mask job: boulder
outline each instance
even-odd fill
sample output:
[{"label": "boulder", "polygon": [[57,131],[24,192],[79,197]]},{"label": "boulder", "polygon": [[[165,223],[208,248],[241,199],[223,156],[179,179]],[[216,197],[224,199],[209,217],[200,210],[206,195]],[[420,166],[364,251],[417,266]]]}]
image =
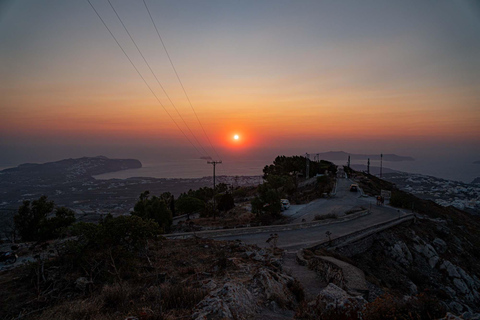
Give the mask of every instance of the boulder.
[{"label": "boulder", "polygon": [[409,249],[405,243],[401,241],[400,241],[398,242],[397,242],[392,246],[387,249],[387,255],[388,255],[394,260],[398,262],[404,266],[404,267],[408,267],[411,263],[413,259],[412,255]]},{"label": "boulder", "polygon": [[453,282],[455,286],[461,294],[465,295],[466,294],[470,291],[468,287],[463,280],[456,278],[453,281]]},{"label": "boulder", "polygon": [[349,308],[353,307],[356,308],[361,309],[367,302],[361,295],[355,296],[350,295],[344,290],[332,283],[329,283],[327,287],[322,290],[317,297],[317,304],[321,303],[325,305],[325,309],[331,309],[348,307]]},{"label": "boulder", "polygon": [[215,319],[246,319],[252,316],[256,313],[258,307],[254,296],[243,284],[234,282],[227,282],[223,287],[210,294],[196,305],[192,318],[196,320]]},{"label": "boulder", "polygon": [[461,278],[461,277],[457,270],[457,267],[447,260],[444,260],[441,264],[439,268],[441,269],[439,270],[445,270],[450,278]]},{"label": "boulder", "polygon": [[433,241],[433,245],[440,254],[445,253],[447,249],[447,245],[445,241],[439,238],[435,238]]},{"label": "boulder", "polygon": [[267,300],[274,300],[281,305],[292,305],[296,303],[296,299],[290,290],[289,291],[288,285],[294,282],[294,278],[293,278],[282,273],[278,273],[268,269],[263,268],[259,270],[255,277],[255,282],[256,284],[264,294]]}]

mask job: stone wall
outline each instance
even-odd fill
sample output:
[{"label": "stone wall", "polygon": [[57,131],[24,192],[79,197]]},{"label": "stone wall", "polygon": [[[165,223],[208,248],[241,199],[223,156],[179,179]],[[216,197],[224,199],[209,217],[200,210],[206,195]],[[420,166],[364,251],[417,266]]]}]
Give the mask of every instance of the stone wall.
[{"label": "stone wall", "polygon": [[332,283],[343,289],[346,289],[345,281],[343,273],[341,268],[330,262],[325,260],[320,257],[314,256],[308,259],[308,267],[316,272],[320,276],[324,278],[327,283]]}]

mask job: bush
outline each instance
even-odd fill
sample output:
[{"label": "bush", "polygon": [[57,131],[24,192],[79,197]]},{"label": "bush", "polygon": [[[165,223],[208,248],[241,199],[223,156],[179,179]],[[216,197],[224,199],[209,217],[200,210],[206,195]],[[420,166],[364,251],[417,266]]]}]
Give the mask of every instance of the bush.
[{"label": "bush", "polygon": [[33,241],[53,239],[62,235],[68,226],[75,222],[75,213],[70,209],[63,207],[55,208],[55,217],[49,218],[47,217],[52,214],[55,206],[53,201],[47,201],[47,196],[42,196],[37,200],[31,201],[24,201],[22,205],[19,207],[18,212],[14,217],[15,228],[18,230],[19,234],[24,241]]},{"label": "bush", "polygon": [[220,211],[227,211],[235,207],[234,200],[233,196],[229,193],[224,193],[226,194],[219,195],[217,205],[217,209]]},{"label": "bush", "polygon": [[182,195],[177,199],[176,204],[176,208],[177,212],[183,214],[187,214],[189,215],[196,212],[201,212],[205,210],[205,203],[201,200],[197,198],[185,195]]},{"label": "bush", "polygon": [[145,191],[140,195],[139,199],[135,205],[134,210],[131,214],[139,217],[145,220],[153,220],[159,225],[163,232],[167,232],[169,231],[173,221],[172,217],[172,213],[165,202],[165,201],[158,197],[154,196],[150,198],[149,195],[149,191]]},{"label": "bush", "polygon": [[78,237],[78,241],[69,241],[67,251],[67,260],[71,267],[77,269],[85,271],[90,274],[92,278],[97,276],[110,278],[114,276],[118,278],[131,274],[136,274],[135,270],[139,254],[144,254],[147,241],[153,239],[157,239],[160,229],[157,223],[151,220],[145,220],[136,216],[124,216],[116,217],[108,216],[97,225],[92,223],[78,223],[72,226],[72,233]]},{"label": "bush", "polygon": [[327,214],[325,215],[315,215],[314,220],[317,221],[325,220],[330,219],[338,219],[338,216],[335,214]]}]

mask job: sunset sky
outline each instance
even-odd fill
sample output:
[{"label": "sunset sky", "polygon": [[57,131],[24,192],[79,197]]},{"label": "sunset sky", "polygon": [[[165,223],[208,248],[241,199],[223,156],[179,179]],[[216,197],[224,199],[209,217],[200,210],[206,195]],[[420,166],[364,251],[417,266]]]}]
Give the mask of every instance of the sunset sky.
[{"label": "sunset sky", "polygon": [[[480,1],[284,1],[278,0],[160,1],[146,0],[148,6],[194,108],[209,138],[221,157],[266,148],[311,152],[347,149],[351,152],[393,152],[410,156],[410,151],[439,152],[480,149]],[[9,0],[0,2],[0,152],[12,159],[34,147],[73,146],[88,153],[101,147],[142,146],[167,150],[174,155],[188,153],[195,157],[207,154],[217,159],[179,84],[142,1],[138,0],[110,0],[189,128],[185,126],[148,69],[106,0],[90,0],[165,107],[192,142],[188,141],[149,90],[86,0]]]}]

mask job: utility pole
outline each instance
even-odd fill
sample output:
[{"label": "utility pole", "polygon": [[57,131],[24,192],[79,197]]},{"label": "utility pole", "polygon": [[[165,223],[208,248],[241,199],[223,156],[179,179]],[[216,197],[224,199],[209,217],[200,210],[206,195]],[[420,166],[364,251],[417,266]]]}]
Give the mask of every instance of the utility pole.
[{"label": "utility pole", "polygon": [[368,158],[367,165],[367,174],[370,174],[370,158]]},{"label": "utility pole", "polygon": [[347,167],[350,169],[350,154],[348,157]]},{"label": "utility pole", "polygon": [[215,176],[215,172],[216,164],[220,164],[223,162],[221,161],[207,161],[208,164],[212,164],[213,166],[213,205],[214,221],[216,218],[216,210],[215,197],[216,191]]},{"label": "utility pole", "polygon": [[383,164],[383,154],[381,154],[381,159],[380,174],[380,178],[382,178],[382,174]]},{"label": "utility pole", "polygon": [[310,164],[309,159],[310,161],[309,156],[309,154],[307,153],[305,154],[306,160],[306,179],[309,179]]}]

